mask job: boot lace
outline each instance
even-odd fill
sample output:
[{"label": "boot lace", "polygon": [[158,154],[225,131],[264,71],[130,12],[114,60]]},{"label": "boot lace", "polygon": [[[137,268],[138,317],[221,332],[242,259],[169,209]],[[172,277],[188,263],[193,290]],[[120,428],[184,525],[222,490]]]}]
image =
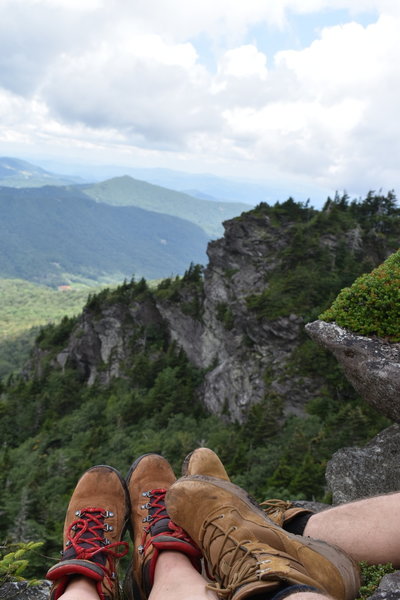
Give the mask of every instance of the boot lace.
[{"label": "boot lace", "polygon": [[[97,564],[103,569],[105,576],[108,580],[112,580],[116,578],[115,567],[115,560],[125,556],[128,552],[128,543],[120,541],[112,543],[105,537],[104,532],[112,530],[112,527],[105,523],[105,519],[114,515],[110,511],[90,507],[76,512],[75,515],[79,518],[72,523],[68,531],[66,544],[67,548],[66,552],[70,555],[73,548],[75,558],[83,560],[91,560]],[[106,568],[107,558],[111,568]]]},{"label": "boot lace", "polygon": [[[142,537],[141,544],[138,549],[140,553],[144,553],[158,535],[167,535],[183,541],[195,547],[195,545],[193,541],[183,529],[175,524],[170,518],[165,506],[165,497],[167,490],[163,488],[146,491],[142,493],[142,496],[148,497],[149,501],[140,508],[147,509],[150,513],[142,520],[149,525],[144,527],[144,532]],[[159,522],[163,520],[167,521],[163,525]],[[159,528],[156,527],[159,523]]]},{"label": "boot lace", "polygon": [[[267,565],[272,561],[267,558],[260,561],[261,555],[266,556],[265,548],[256,548],[250,540],[237,541],[231,535],[238,527],[232,526],[225,531],[217,522],[224,515],[217,515],[204,523],[200,543],[204,550],[205,556],[209,557],[212,544],[218,540],[219,546],[219,551],[212,561],[207,560],[207,573],[210,578],[219,582],[207,584],[207,588],[215,592],[220,596],[229,599],[239,586],[259,580],[263,575],[271,570]],[[230,567],[225,574],[219,570],[223,560]],[[210,537],[205,541],[205,535],[209,527],[213,528]],[[260,557],[255,558],[254,553],[259,549]],[[251,550],[245,545],[252,544]]]},{"label": "boot lace", "polygon": [[262,509],[268,515],[272,515],[276,513],[283,514],[287,510],[293,506],[291,502],[278,499],[269,499],[261,502],[260,506],[266,507]]}]

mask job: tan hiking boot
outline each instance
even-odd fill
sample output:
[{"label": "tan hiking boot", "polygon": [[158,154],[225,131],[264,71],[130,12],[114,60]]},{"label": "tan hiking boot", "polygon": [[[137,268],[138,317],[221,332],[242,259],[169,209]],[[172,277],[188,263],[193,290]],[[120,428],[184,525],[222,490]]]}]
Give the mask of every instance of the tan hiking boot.
[{"label": "tan hiking boot", "polygon": [[128,571],[124,584],[124,592],[128,599],[143,600],[147,598],[152,588],[157,559],[161,551],[171,550],[184,553],[191,561],[197,570],[201,571],[201,552],[187,534],[179,527],[172,522],[166,510],[164,500],[166,492],[176,479],[172,469],[167,460],[159,455],[150,453],[142,456],[133,463],[127,477],[127,483],[131,504],[131,531],[134,544],[134,552],[131,566]]},{"label": "tan hiking boot", "polygon": [[182,466],[182,476],[200,475],[204,475],[219,478],[228,481],[230,480],[223,464],[215,452],[208,448],[202,447],[196,449],[188,455],[186,457]]},{"label": "tan hiking boot", "polygon": [[[182,476],[202,475],[219,478],[223,480],[230,481],[230,479],[223,464],[215,452],[205,447],[201,447],[196,449],[187,456],[184,461],[182,467]],[[284,527],[296,517],[314,513],[308,509],[300,507],[295,507],[291,502],[277,499],[271,499],[260,503],[263,509],[270,519],[279,526]]]},{"label": "tan hiking boot", "polygon": [[171,518],[191,536],[202,551],[210,574],[218,582],[214,590],[227,600],[237,600],[281,589],[290,585],[307,585],[339,600],[352,600],[356,595],[360,584],[358,568],[354,562],[340,550],[323,542],[290,534],[274,524],[248,495],[245,491],[229,482],[220,479],[203,476],[183,477],[172,485],[166,496],[166,506]]},{"label": "tan hiking boot", "polygon": [[46,578],[53,581],[51,599],[56,600],[62,595],[72,576],[82,575],[95,581],[100,600],[114,600],[120,597],[116,568],[116,561],[128,552],[128,544],[120,541],[126,529],[129,508],[127,492],[124,481],[118,472],[111,467],[102,465],[93,467],[84,473],[80,479],[72,495],[67,511],[64,526],[64,535],[62,559],[47,571]]},{"label": "tan hiking boot", "polygon": [[278,499],[269,499],[262,502],[260,505],[267,516],[276,524],[284,528],[297,517],[304,515],[312,515],[314,512],[306,508],[294,506],[292,502]]}]

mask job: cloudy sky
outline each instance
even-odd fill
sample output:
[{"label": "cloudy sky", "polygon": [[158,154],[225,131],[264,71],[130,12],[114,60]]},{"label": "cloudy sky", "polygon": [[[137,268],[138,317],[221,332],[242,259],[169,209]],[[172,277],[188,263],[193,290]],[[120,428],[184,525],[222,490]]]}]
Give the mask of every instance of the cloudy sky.
[{"label": "cloudy sky", "polygon": [[370,189],[400,190],[400,0],[0,0],[0,155],[21,157],[37,163],[50,158],[71,163],[111,164],[171,168],[184,171],[288,182],[300,181],[325,189],[346,189],[349,193],[364,194]]}]

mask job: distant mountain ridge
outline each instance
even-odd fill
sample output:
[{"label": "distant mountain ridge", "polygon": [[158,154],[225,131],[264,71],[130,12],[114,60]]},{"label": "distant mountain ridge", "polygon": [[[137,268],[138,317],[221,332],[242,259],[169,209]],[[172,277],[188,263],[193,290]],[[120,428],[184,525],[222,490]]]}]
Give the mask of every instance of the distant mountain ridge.
[{"label": "distant mountain ridge", "polygon": [[8,157],[0,157],[0,184],[5,186],[14,187],[40,187],[46,185],[67,185],[73,183],[80,183],[81,177],[75,177],[55,174],[31,163],[20,159]]},{"label": "distant mountain ridge", "polygon": [[16,158],[2,157],[0,164],[0,278],[20,278],[49,285],[59,285],[73,281],[89,283],[117,281],[133,275],[153,279],[183,273],[190,262],[206,264],[206,248],[209,240],[220,236],[223,232],[222,222],[237,216],[249,208],[248,204],[201,199],[127,176],[118,177],[98,183],[78,183],[74,177],[59,176],[28,162]]},{"label": "distant mountain ridge", "polygon": [[202,227],[209,236],[216,238],[223,234],[222,222],[236,216],[249,209],[249,205],[244,203],[220,201],[196,198],[187,194],[132,178],[128,175],[110,179],[99,183],[80,186],[80,190],[96,201],[116,206],[133,206],[186,219]]},{"label": "distant mountain ridge", "polygon": [[154,279],[184,272],[190,262],[205,263],[208,237],[200,227],[186,220],[169,215],[144,210],[134,206],[113,206],[96,202],[74,186],[70,188],[48,186],[40,188],[25,188],[21,189],[0,187],[0,278],[19,278],[50,285],[59,285],[76,280],[91,282],[104,281],[119,281],[132,275]]}]

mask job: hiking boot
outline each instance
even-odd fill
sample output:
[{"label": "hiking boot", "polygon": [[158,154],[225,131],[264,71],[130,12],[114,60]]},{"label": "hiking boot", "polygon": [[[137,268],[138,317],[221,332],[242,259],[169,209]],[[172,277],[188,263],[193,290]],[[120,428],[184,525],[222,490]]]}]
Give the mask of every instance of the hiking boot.
[{"label": "hiking boot", "polygon": [[262,502],[260,505],[267,516],[276,524],[281,527],[285,528],[295,519],[301,516],[316,514],[312,510],[305,508],[296,506],[291,502],[278,499],[269,499]]},{"label": "hiking boot", "polygon": [[71,497],[67,511],[64,526],[62,560],[50,568],[46,575],[47,579],[53,581],[51,599],[56,600],[62,595],[72,576],[84,576],[96,582],[96,588],[101,600],[114,600],[120,597],[116,568],[117,560],[128,553],[128,544],[120,541],[126,529],[129,509],[128,498],[125,482],[117,471],[111,467],[102,465],[93,467],[84,473],[80,479]]},{"label": "hiking boot", "polygon": [[189,558],[197,570],[201,571],[201,552],[186,533],[172,522],[166,510],[164,502],[166,491],[176,479],[172,469],[167,460],[159,455],[150,453],[142,456],[134,462],[127,476],[127,483],[131,504],[131,532],[134,543],[134,555],[124,583],[124,591],[127,598],[138,600],[147,598],[153,585],[155,569],[159,552],[169,550],[181,552]]},{"label": "hiking boot", "polygon": [[290,586],[307,586],[323,594],[327,594],[338,600],[352,600],[356,595],[360,584],[358,568],[352,560],[340,550],[323,542],[290,534],[272,522],[244,490],[224,480],[203,476],[183,477],[172,485],[166,496],[166,505],[171,518],[188,532],[202,551],[210,574],[218,583],[208,586],[227,600],[240,600],[256,595],[279,591]]},{"label": "hiking boot", "polygon": [[200,475],[204,475],[218,478],[229,481],[229,477],[223,464],[215,452],[210,449],[203,447],[196,449],[188,455],[186,457],[182,466],[182,476]]},{"label": "hiking boot", "polygon": [[[223,464],[215,452],[207,448],[204,447],[196,449],[187,456],[184,461],[182,467],[182,476],[202,475],[219,478],[223,480],[230,481],[229,477]],[[266,506],[263,509],[270,519],[279,526],[284,527],[294,519],[300,516],[314,514],[308,509],[294,506],[291,502],[282,500],[272,499],[261,502],[261,506]]]}]

